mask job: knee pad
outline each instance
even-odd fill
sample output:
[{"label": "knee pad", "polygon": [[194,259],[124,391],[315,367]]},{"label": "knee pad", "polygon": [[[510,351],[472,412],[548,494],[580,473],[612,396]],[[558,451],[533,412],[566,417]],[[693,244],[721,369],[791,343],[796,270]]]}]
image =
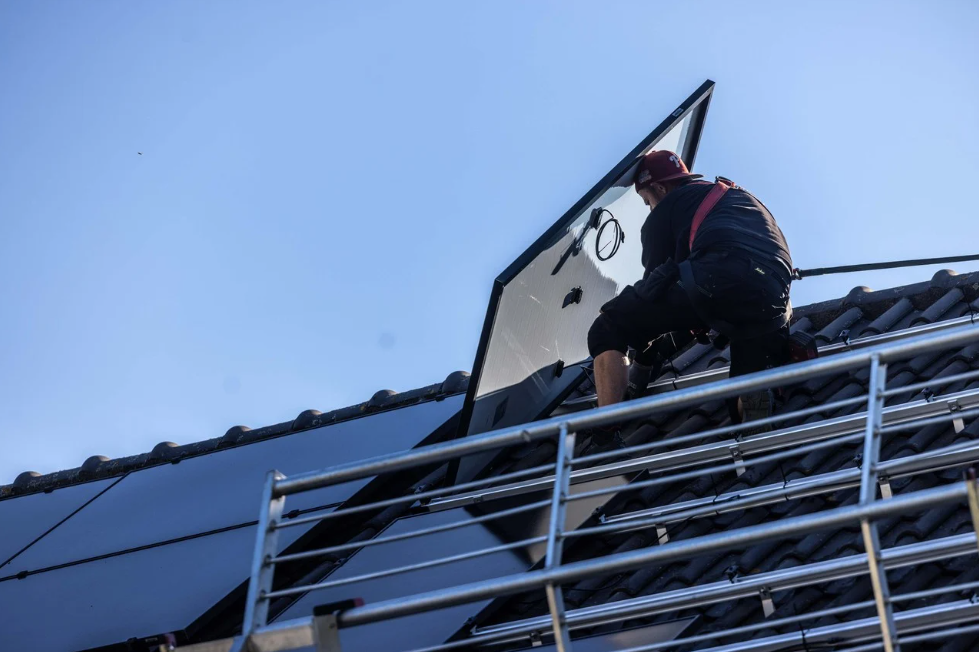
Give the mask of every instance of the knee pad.
[{"label": "knee pad", "polygon": [[588,333],[587,342],[589,353],[593,358],[607,351],[617,351],[625,355],[628,349],[628,344],[626,338],[607,315],[602,313],[593,323]]}]

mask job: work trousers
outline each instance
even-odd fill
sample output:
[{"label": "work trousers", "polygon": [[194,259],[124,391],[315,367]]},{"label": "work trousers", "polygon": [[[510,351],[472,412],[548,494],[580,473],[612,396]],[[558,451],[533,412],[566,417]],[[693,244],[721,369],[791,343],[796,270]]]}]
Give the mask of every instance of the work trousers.
[{"label": "work trousers", "polygon": [[[626,287],[621,293],[603,306],[588,335],[589,350],[593,357],[611,349],[625,354],[631,346],[637,353],[637,360],[647,364],[672,356],[692,340],[691,331],[709,331],[714,320],[735,326],[736,333],[723,333],[731,338],[731,376],[739,375],[778,366],[788,361],[788,326],[771,328],[772,321],[789,310],[789,274],[768,262],[755,260],[749,253],[732,249],[707,252],[690,260],[696,288],[683,287],[679,282],[676,265],[669,262],[655,269],[640,282]],[[695,309],[689,292],[698,292],[702,298]]]}]

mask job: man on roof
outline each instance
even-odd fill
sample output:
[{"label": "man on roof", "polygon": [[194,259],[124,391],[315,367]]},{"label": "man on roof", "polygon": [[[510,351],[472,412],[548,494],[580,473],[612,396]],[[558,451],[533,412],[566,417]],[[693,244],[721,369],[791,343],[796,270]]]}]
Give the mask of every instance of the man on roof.
[{"label": "man on roof", "polygon": [[[673,151],[651,151],[641,158],[635,170],[634,188],[651,211],[641,230],[643,277],[603,306],[588,334],[588,347],[593,358],[597,396],[600,407],[643,394],[650,377],[658,376],[665,359],[690,342],[695,334],[713,330],[731,340],[731,375],[750,373],[782,364],[788,359],[788,324],[791,314],[789,291],[792,275],[792,263],[786,240],[768,209],[750,193],[719,176],[715,183],[699,180],[703,175],[693,174]],[[770,414],[772,397],[768,391],[743,396],[732,406],[732,417],[747,420]],[[629,365],[628,348],[634,349],[635,364]]]}]

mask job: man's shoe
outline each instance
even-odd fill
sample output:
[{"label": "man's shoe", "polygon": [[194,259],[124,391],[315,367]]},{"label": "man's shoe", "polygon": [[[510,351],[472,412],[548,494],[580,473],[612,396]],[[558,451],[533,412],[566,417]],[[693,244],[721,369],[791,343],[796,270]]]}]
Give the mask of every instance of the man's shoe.
[{"label": "man's shoe", "polygon": [[620,428],[617,424],[616,425],[602,426],[594,428],[590,431],[591,441],[597,446],[601,448],[623,448],[625,445],[620,432]]},{"label": "man's shoe", "polygon": [[[774,395],[772,390],[766,389],[741,395],[738,400],[741,423],[747,423],[771,417],[774,411]],[[743,431],[743,433],[753,433],[766,432],[772,430],[771,424],[766,424],[750,430]]]},{"label": "man's shoe", "polygon": [[662,361],[649,365],[645,365],[633,360],[630,366],[629,371],[629,380],[624,400],[631,400],[640,398],[646,395],[650,381],[659,376],[663,366]]}]

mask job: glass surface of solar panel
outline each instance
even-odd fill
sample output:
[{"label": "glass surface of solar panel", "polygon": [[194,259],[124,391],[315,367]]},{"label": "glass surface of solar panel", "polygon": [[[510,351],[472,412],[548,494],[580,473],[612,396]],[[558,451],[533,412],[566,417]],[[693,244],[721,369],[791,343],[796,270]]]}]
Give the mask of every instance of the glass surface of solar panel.
[{"label": "glass surface of solar panel", "polygon": [[[440,401],[432,401],[184,460],[177,464],[167,464],[131,473],[74,517],[33,546],[31,556],[20,555],[0,572],[0,577],[24,570],[33,570],[209,532],[257,520],[261,493],[267,471],[274,468],[288,475],[315,470],[337,464],[412,448],[459,411],[463,397],[456,396]],[[343,501],[368,482],[369,478],[296,495],[286,500],[286,512],[326,506]]]},{"label": "glass surface of solar panel", "polygon": [[64,520],[113,483],[116,479],[104,479],[55,490],[49,493],[39,493],[13,497],[0,501],[0,522],[2,526],[0,538],[0,575],[6,575],[7,563],[13,556]]},{"label": "glass surface of solar panel", "polygon": [[[435,567],[309,593],[280,615],[278,621],[311,615],[314,606],[355,597],[363,598],[367,603],[450,587],[469,582],[525,571],[528,566],[527,557],[515,552],[503,552]],[[327,579],[339,579],[436,559],[501,545],[502,541],[486,527],[479,523],[453,530],[361,549]],[[368,625],[341,630],[341,642],[345,650],[384,650],[394,652],[440,643],[450,636],[488,602],[481,602],[405,617]],[[465,510],[448,510],[398,520],[383,532],[384,537],[472,518]]]},{"label": "glass surface of solar panel", "polygon": [[63,652],[125,642],[130,637],[143,637],[182,629],[223,597],[247,576],[255,539],[255,527],[239,529],[32,575],[25,578],[0,581],[0,647],[5,650],[29,650],[33,652]]}]

